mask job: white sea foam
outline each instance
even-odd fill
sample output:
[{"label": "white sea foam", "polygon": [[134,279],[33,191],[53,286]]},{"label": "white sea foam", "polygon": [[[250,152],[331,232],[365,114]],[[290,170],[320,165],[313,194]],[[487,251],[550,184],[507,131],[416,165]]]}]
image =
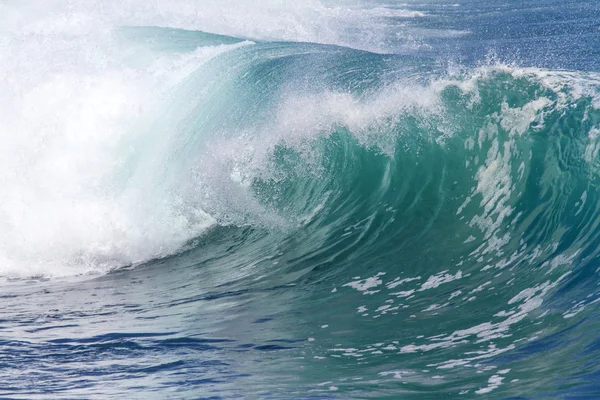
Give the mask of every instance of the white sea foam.
[{"label": "white sea foam", "polygon": [[212,218],[196,207],[186,207],[178,194],[168,193],[155,197],[149,196],[148,188],[162,183],[160,175],[154,173],[168,167],[155,162],[152,170],[135,168],[136,160],[155,157],[143,144],[146,136],[166,134],[153,132],[148,123],[172,88],[205,61],[240,45],[208,47],[180,55],[158,55],[146,63],[129,64],[120,43],[110,30],[101,28],[90,15],[72,11],[68,14],[32,9],[20,4],[18,9],[2,3],[0,38],[0,121],[0,225],[0,275],[13,277],[38,275],[55,276],[101,271],[171,254],[214,222]]}]

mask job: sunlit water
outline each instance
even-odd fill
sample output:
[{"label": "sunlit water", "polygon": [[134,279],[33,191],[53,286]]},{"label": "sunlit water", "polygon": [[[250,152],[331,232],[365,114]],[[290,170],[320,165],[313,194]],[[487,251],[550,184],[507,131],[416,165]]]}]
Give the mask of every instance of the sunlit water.
[{"label": "sunlit water", "polygon": [[262,398],[283,399],[598,398],[600,278],[600,4],[596,1],[481,1],[400,3],[307,1],[295,4],[276,0],[245,1],[8,1],[0,4],[0,393],[5,398],[182,398],[197,399]]}]

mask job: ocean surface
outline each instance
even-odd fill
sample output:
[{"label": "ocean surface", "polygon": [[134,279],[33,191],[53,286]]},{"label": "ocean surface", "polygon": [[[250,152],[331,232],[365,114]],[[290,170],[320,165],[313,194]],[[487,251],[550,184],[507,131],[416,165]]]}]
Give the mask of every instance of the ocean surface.
[{"label": "ocean surface", "polygon": [[600,391],[600,0],[423,0],[402,2],[346,0],[0,0],[0,399],[599,399]]}]

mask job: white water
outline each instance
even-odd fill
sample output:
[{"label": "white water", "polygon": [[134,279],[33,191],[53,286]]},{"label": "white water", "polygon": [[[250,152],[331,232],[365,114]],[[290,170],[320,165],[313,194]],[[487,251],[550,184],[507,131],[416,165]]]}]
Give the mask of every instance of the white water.
[{"label": "white water", "polygon": [[[212,1],[127,0],[119,2],[50,0],[46,1],[21,0],[0,2],[0,188],[0,276],[19,277],[36,275],[55,276],[97,272],[170,254],[215,221],[184,198],[186,191],[176,192],[172,190],[156,191],[163,184],[172,132],[152,126],[174,87],[204,62],[217,54],[237,46],[205,48],[183,55],[157,55],[129,47],[116,37],[114,28],[120,26],[163,26],[192,29],[244,37],[345,44],[344,31],[362,16],[345,8],[327,6],[315,0],[298,3],[275,0],[248,2],[232,0]],[[166,148],[145,144],[158,139]]]}]

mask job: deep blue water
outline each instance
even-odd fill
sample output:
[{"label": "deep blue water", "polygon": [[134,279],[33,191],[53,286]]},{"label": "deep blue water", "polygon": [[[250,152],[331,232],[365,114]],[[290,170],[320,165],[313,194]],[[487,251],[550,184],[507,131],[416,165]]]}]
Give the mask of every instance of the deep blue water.
[{"label": "deep blue water", "polygon": [[596,1],[505,1],[355,2],[213,1],[35,2],[0,2],[0,322],[0,397],[15,399],[236,399],[599,399],[600,304],[600,3]]}]

